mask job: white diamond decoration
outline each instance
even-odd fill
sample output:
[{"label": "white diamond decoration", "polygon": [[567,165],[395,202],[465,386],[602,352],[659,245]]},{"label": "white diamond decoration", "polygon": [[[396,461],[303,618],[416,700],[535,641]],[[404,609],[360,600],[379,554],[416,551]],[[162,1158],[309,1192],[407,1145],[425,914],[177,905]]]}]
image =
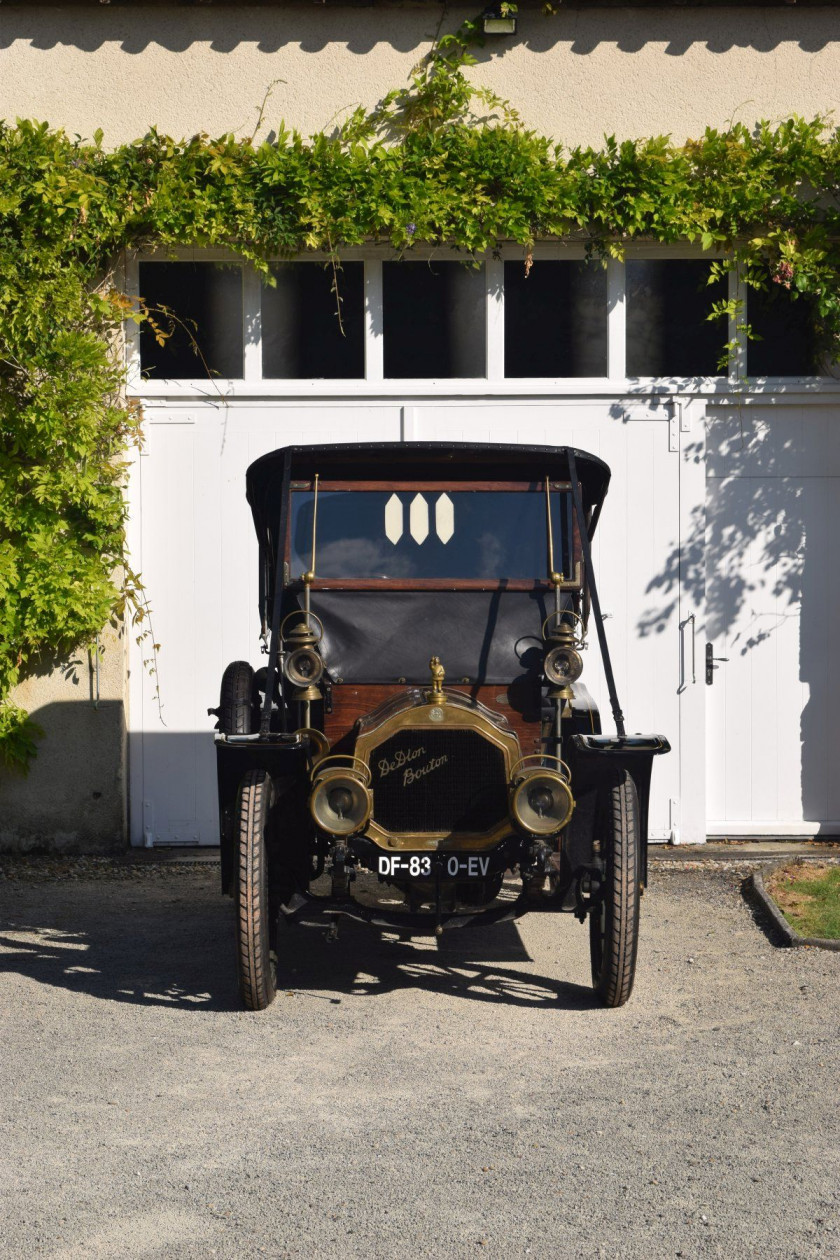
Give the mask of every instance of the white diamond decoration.
[{"label": "white diamond decoration", "polygon": [[423,544],[429,533],[429,514],[428,505],[424,497],[418,493],[411,502],[409,520],[409,531],[412,537],[418,544]]},{"label": "white diamond decoration", "polygon": [[441,542],[445,544],[450,540],[454,533],[454,506],[448,495],[444,493],[438,497],[435,507],[435,514],[436,532]]},{"label": "white diamond decoration", "polygon": [[403,504],[394,492],[387,502],[385,508],[385,535],[391,543],[396,545],[403,533]]}]

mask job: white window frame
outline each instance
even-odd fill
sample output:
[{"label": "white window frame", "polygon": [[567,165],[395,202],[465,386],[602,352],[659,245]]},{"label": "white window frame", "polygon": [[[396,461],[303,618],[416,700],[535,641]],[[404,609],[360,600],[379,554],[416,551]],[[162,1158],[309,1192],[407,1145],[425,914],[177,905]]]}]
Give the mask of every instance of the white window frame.
[{"label": "white window frame", "polygon": [[[525,397],[705,396],[719,403],[765,399],[768,395],[821,396],[840,394],[840,379],[830,376],[784,377],[745,377],[747,341],[741,328],[746,310],[747,289],[734,272],[729,274],[729,296],[741,300],[740,314],[729,321],[728,337],[735,345],[727,375],[700,377],[626,377],[626,298],[624,261],[607,261],[607,375],[603,377],[506,378],[504,374],[504,262],[525,257],[521,246],[510,246],[485,259],[486,299],[486,376],[481,378],[385,379],[383,374],[382,263],[400,257],[383,248],[363,247],[343,250],[341,260],[365,262],[365,379],[262,379],[261,284],[259,274],[232,251],[217,249],[168,249],[127,255],[125,265],[128,295],[139,295],[139,262],[241,262],[243,283],[243,378],[144,380],[141,375],[139,326],[129,320],[126,325],[127,394],[151,402],[344,398]],[[641,244],[626,249],[627,259],[709,259],[697,246]],[[542,260],[581,260],[586,256],[583,245],[541,242],[532,250],[535,266]],[[409,256],[414,259],[463,260],[464,254],[449,249],[418,249]],[[326,254],[306,254],[304,261],[327,261]]]}]

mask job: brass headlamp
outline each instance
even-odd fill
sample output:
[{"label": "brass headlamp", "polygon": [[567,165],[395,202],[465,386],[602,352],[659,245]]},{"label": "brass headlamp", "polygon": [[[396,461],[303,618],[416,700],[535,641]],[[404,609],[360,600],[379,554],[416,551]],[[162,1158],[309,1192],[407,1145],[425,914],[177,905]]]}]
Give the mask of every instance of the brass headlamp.
[{"label": "brass headlamp", "polygon": [[[537,837],[550,837],[562,830],[570,821],[575,805],[569,784],[570,772],[563,761],[547,754],[533,754],[522,758],[514,766],[510,787],[510,812],[514,822],[523,830]],[[545,765],[551,761],[555,765]]]},{"label": "brass headlamp", "polygon": [[339,754],[321,759],[313,771],[313,784],[309,802],[310,815],[321,830],[335,837],[347,837],[356,834],[366,826],[372,812],[372,796],[370,789],[371,772],[366,763],[351,755]]}]

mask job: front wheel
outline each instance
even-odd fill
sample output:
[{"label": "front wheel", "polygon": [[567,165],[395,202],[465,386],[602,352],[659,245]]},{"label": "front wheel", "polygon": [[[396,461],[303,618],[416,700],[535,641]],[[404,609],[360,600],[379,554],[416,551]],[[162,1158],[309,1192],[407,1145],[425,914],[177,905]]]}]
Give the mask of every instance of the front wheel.
[{"label": "front wheel", "polygon": [[264,1010],[273,1000],[276,993],[276,959],[271,950],[271,917],[269,891],[268,853],[266,837],[270,812],[274,802],[274,787],[270,776],[264,770],[252,769],[245,774],[240,785],[236,824],[235,884],[237,964],[240,992],[243,1004],[247,1010]]},{"label": "front wheel", "polygon": [[606,1007],[620,1007],[629,999],[634,981],[638,942],[640,900],[641,848],[637,791],[632,778],[625,772],[621,780],[610,788],[606,801],[600,833],[606,859],[605,877],[600,899],[590,914],[590,946],[593,986]]}]

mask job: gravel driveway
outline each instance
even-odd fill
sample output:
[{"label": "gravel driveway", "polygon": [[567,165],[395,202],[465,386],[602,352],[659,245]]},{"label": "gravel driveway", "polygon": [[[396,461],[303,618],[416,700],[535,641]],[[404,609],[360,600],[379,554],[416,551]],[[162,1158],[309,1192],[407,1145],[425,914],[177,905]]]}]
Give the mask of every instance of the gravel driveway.
[{"label": "gravel driveway", "polygon": [[286,993],[262,1016],[237,1010],[230,903],[217,895],[217,871],[208,867],[124,868],[69,863],[61,880],[23,864],[2,887],[0,1003],[5,1014],[0,1072],[0,1254],[16,1259],[117,1257],[444,1257],[767,1258],[840,1257],[840,1127],[838,1079],[840,954],[772,948],[740,897],[738,873],[656,869],[645,900],[637,989],[626,1008],[611,1012],[591,1006],[585,931],[571,917],[530,917],[489,931],[407,943],[348,925],[333,945],[303,928],[286,938],[295,955]]}]

